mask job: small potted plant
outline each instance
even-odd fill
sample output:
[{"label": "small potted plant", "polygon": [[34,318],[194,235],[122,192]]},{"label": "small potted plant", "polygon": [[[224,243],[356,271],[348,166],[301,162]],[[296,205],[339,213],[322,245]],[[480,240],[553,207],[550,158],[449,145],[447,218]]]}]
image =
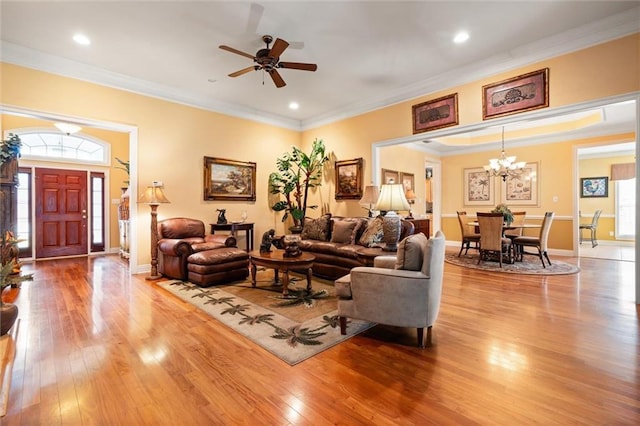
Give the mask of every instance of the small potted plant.
[{"label": "small potted plant", "polygon": [[509,226],[512,223],[514,219],[513,215],[511,211],[506,204],[502,203],[499,203],[492,211],[492,213],[502,213],[504,218],[504,222]]},{"label": "small potted plant", "polygon": [[1,292],[8,286],[19,287],[23,281],[33,281],[33,274],[22,275],[20,271],[20,266],[17,260],[17,245],[19,241],[15,238],[11,232],[6,232],[3,236],[0,251],[2,259],[0,270],[0,336],[6,334],[16,321],[18,313],[18,307],[14,304],[2,302]]}]

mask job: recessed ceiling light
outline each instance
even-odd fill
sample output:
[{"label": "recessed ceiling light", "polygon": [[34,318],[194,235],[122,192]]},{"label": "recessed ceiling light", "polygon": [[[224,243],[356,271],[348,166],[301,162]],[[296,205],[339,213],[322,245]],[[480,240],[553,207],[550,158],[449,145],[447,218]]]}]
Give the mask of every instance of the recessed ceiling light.
[{"label": "recessed ceiling light", "polygon": [[289,108],[293,110],[297,110],[299,108],[299,104],[296,102],[292,102],[289,104]]},{"label": "recessed ceiling light", "polygon": [[462,43],[468,40],[469,39],[469,35],[467,32],[463,31],[462,31],[458,33],[457,33],[454,38],[453,41],[458,44]]},{"label": "recessed ceiling light", "polygon": [[77,43],[81,45],[90,45],[91,43],[90,39],[89,39],[86,35],[78,33],[73,36],[73,40]]}]

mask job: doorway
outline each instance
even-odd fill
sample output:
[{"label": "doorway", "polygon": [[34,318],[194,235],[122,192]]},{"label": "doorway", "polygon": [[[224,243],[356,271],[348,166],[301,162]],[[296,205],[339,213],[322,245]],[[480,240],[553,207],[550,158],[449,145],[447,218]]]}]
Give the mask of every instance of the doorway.
[{"label": "doorway", "polygon": [[87,201],[87,172],[82,170],[72,170],[41,168],[35,168],[35,237],[36,259],[63,256],[84,255],[88,254]]}]

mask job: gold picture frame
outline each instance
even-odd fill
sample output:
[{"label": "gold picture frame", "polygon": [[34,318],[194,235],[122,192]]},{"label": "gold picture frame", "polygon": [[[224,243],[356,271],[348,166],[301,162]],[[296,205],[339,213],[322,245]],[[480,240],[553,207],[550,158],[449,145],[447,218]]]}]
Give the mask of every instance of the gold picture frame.
[{"label": "gold picture frame", "polygon": [[549,67],[539,70],[487,85],[482,87],[483,105],[483,120],[543,108],[549,106]]},{"label": "gold picture frame", "polygon": [[458,124],[458,94],[455,93],[431,100],[412,106],[413,134],[434,130],[456,125]]},{"label": "gold picture frame", "polygon": [[501,202],[510,206],[514,205],[533,206],[539,206],[539,186],[540,182],[539,175],[539,166],[538,162],[527,162],[522,170],[516,175],[507,177],[502,183],[501,194]]},{"label": "gold picture frame", "polygon": [[335,199],[340,200],[361,199],[363,192],[362,177],[363,171],[363,158],[352,159],[354,160],[335,161],[335,168],[336,188]]},{"label": "gold picture frame", "polygon": [[399,172],[394,170],[386,169],[381,169],[382,184],[396,183],[400,183],[400,179]]},{"label": "gold picture frame", "polygon": [[464,187],[463,192],[463,204],[467,206],[491,206],[495,205],[495,188],[494,179],[490,177],[482,167],[476,168],[467,168],[463,169],[463,183]]},{"label": "gold picture frame", "polygon": [[245,162],[204,156],[204,200],[249,201],[256,201],[256,162]]}]

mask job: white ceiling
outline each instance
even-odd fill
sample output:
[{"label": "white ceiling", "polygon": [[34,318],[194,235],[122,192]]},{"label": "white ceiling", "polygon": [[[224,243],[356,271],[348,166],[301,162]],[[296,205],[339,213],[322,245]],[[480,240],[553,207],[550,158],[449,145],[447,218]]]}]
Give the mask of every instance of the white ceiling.
[{"label": "white ceiling", "polygon": [[[526,64],[640,31],[640,1],[514,1],[510,2],[460,1],[367,2],[363,1],[266,1],[259,3],[223,1],[197,1],[126,2],[106,1],[2,1],[0,28],[3,61],[31,67],[295,129],[303,129],[419,96]],[[280,56],[283,61],[318,63],[318,72],[279,70],[287,85],[277,90],[268,76],[256,71],[233,79],[226,75],[253,64],[250,59],[221,50],[217,46],[224,44],[252,54],[263,47],[261,37],[264,33],[287,40],[292,45]],[[471,39],[463,45],[455,45],[451,40],[458,30],[468,30]],[[92,41],[91,46],[80,46],[71,41],[75,32],[84,32]],[[292,100],[298,102],[301,108],[295,112],[287,107]]]}]

